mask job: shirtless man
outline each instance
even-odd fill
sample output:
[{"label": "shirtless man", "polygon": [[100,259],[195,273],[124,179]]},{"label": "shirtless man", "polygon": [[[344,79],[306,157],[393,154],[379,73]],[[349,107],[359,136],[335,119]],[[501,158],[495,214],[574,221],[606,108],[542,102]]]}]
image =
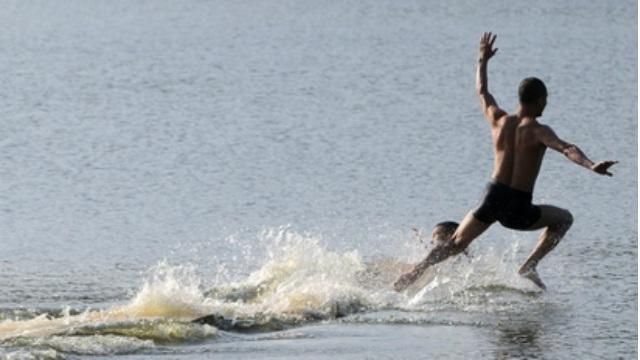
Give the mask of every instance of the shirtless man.
[{"label": "shirtless man", "polygon": [[598,174],[612,176],[608,169],[617,161],[604,161],[597,164],[588,159],[579,148],[558,138],[551,128],[538,122],[537,117],[541,116],[547,102],[547,91],[543,82],[536,78],[526,78],[519,84],[519,107],[515,114],[508,114],[497,106],[496,99],[488,92],[487,75],[487,65],[490,58],[494,56],[498,49],[492,48],[497,36],[484,32],[480,42],[479,56],[476,79],[477,91],[485,118],[490,125],[495,159],[492,179],[487,186],[485,195],[479,207],[467,215],[451,237],[452,241],[442,242],[431,250],[429,254],[409,272],[401,276],[393,285],[398,292],[404,290],[421,276],[427,268],[463,251],[468,247],[470,243],[496,221],[508,228],[519,230],[532,230],[545,229],[540,236],[536,246],[519,270],[519,274],[530,280],[544,290],[545,286],[537,274],[536,267],[540,260],[555,247],[574,221],[570,211],[549,205],[532,205],[532,194],[546,149],[550,148],[564,154],[569,160]]}]

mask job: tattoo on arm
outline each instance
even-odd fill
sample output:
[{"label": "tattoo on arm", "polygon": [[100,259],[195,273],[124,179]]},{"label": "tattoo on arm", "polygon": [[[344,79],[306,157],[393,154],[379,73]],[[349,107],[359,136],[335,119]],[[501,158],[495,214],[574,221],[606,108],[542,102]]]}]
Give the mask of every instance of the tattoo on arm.
[{"label": "tattoo on arm", "polygon": [[582,151],[580,148],[575,145],[566,142],[558,137],[552,129],[546,125],[541,128],[541,140],[544,145],[561,153],[570,160],[575,163],[586,168],[591,169],[594,164]]},{"label": "tattoo on arm", "polygon": [[580,148],[573,144],[569,144],[563,151],[563,154],[570,160],[579,165],[589,169],[592,169],[594,162],[589,159],[582,151]]}]

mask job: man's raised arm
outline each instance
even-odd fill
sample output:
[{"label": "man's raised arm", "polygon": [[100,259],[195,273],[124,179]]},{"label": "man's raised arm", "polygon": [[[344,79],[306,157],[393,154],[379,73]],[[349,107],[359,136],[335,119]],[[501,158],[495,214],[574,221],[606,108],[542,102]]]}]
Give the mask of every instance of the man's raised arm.
[{"label": "man's raised arm", "polygon": [[490,58],[494,56],[498,49],[493,49],[493,45],[497,36],[490,33],[484,33],[480,41],[479,57],[476,75],[476,88],[486,119],[492,123],[496,121],[506,114],[504,111],[499,108],[493,96],[489,93],[488,88],[487,66]]},{"label": "man's raised arm", "polygon": [[586,156],[578,146],[566,142],[559,138],[549,126],[541,126],[538,132],[538,139],[546,146],[560,152],[573,162],[602,175],[613,176],[608,170],[611,166],[617,163],[617,161],[604,161],[597,163],[595,163]]}]

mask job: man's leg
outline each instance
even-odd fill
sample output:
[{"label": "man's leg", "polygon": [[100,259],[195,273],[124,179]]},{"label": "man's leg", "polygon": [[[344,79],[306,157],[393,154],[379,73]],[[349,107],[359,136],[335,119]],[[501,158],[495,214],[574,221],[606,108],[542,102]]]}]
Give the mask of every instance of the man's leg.
[{"label": "man's leg", "polygon": [[571,226],[573,221],[573,217],[569,211],[554,206],[546,205],[539,206],[541,213],[540,219],[532,226],[528,230],[534,230],[546,228],[540,236],[535,248],[520,268],[519,273],[530,280],[543,289],[546,289],[546,287],[537,274],[536,267],[540,260],[552,250],[559,242]]},{"label": "man's leg", "polygon": [[395,291],[402,291],[418,279],[424,272],[428,268],[438,263],[443,261],[452,255],[456,255],[465,250],[471,242],[485,231],[491,224],[484,223],[473,216],[473,212],[469,212],[458,227],[452,236],[451,241],[438,245],[432,249],[425,259],[416,265],[412,271],[401,276],[394,284]]},{"label": "man's leg", "polygon": [[473,215],[473,211],[470,211],[465,217],[452,236],[452,240],[455,245],[455,255],[465,250],[473,240],[479,236],[490,227],[491,224],[486,223],[479,220]]}]

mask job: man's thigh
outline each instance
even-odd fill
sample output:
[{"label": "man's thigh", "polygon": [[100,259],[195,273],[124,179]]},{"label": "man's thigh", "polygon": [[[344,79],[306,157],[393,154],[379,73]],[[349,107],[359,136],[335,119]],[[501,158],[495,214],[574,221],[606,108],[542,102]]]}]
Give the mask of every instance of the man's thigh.
[{"label": "man's thigh", "polygon": [[491,223],[486,223],[479,220],[473,215],[473,211],[470,211],[465,217],[461,223],[458,227],[453,237],[456,245],[460,247],[465,248],[476,238],[480,235],[488,228],[491,226]]}]

